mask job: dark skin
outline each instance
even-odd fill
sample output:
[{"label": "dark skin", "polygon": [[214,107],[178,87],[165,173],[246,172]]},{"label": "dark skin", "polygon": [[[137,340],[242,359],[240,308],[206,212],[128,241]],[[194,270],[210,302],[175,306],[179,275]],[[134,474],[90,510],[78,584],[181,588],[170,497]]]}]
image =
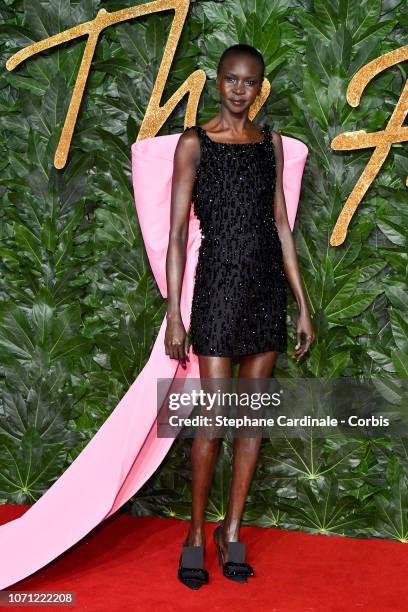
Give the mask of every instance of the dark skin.
[{"label": "dark skin", "polygon": [[[179,360],[184,368],[188,359],[188,337],[180,314],[180,296],[185,265],[189,215],[196,170],[200,161],[200,144],[197,132],[187,131],[180,136],[175,152],[172,185],[170,230],[166,266],[168,294],[167,323],[165,338],[165,352],[170,358]],[[219,91],[221,105],[220,112],[206,124],[202,126],[212,140],[225,143],[241,143],[258,142],[263,138],[259,128],[249,120],[248,115],[251,106],[261,91],[263,76],[260,63],[250,55],[240,54],[225,58],[219,72],[216,83]],[[294,241],[288,221],[282,180],[283,166],[283,152],[281,135],[273,130],[272,135],[276,159],[276,186],[273,207],[275,221],[282,247],[285,274],[297,303],[299,312],[296,324],[297,343],[293,356],[298,361],[305,357],[314,339],[314,331],[300,272]],[[239,531],[245,500],[254,474],[262,437],[234,438],[231,492],[220,541],[226,559],[226,541],[239,541]],[[208,439],[196,436],[192,445],[192,509],[190,526],[185,544],[197,546],[205,544],[204,515],[221,438]],[[277,355],[275,350],[240,357],[238,378],[264,379],[271,377]],[[232,374],[232,359],[228,357],[206,356],[198,355],[200,378],[230,378]],[[234,105],[233,100],[242,100],[239,105]]]}]

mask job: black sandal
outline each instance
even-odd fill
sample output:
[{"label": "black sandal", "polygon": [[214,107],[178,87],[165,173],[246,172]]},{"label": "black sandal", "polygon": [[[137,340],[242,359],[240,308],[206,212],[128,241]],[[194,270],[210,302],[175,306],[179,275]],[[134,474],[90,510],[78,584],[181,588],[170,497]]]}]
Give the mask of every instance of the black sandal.
[{"label": "black sandal", "polygon": [[179,580],[189,588],[196,590],[209,582],[209,578],[208,571],[204,569],[204,546],[189,546],[183,543],[183,547],[179,562],[178,575]]},{"label": "black sandal", "polygon": [[218,536],[223,528],[223,524],[221,524],[214,530],[213,535],[217,549],[219,566],[223,564],[223,574],[225,577],[240,583],[246,583],[248,576],[255,576],[255,573],[251,565],[245,562],[246,552],[246,545],[241,542],[227,542],[227,557],[228,561],[225,561],[222,548],[219,542]]}]

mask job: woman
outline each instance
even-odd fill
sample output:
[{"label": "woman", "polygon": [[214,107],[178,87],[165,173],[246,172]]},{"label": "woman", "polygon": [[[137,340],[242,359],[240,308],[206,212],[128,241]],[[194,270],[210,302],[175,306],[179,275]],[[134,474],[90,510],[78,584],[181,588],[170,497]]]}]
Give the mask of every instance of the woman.
[{"label": "woman", "polygon": [[[285,352],[287,348],[286,319],[286,279],[290,285],[300,310],[296,327],[297,341],[294,356],[298,361],[307,353],[314,338],[313,327],[299,269],[295,247],[288,221],[282,183],[283,153],[281,135],[265,125],[262,129],[249,121],[248,112],[262,88],[265,66],[263,57],[253,46],[240,44],[227,48],[220,58],[216,81],[221,103],[220,112],[205,125],[188,128],[180,137],[175,151],[172,189],[171,224],[166,264],[168,295],[165,353],[186,366],[189,337],[180,316],[180,295],[185,262],[190,206],[193,200],[202,235],[195,280],[190,326],[192,350],[198,356],[201,379],[230,379],[233,364],[239,362],[239,378],[265,379],[271,376],[278,352]],[[235,439],[232,481],[229,503],[224,522],[213,532],[225,576],[239,582],[247,582],[247,576],[254,575],[252,567],[245,562],[245,545],[239,542],[239,529],[245,501],[257,462],[261,436]],[[208,582],[208,573],[203,566],[205,538],[204,514],[220,439],[195,436],[192,446],[192,505],[191,522],[180,560],[179,579],[188,586],[195,589]]]}]

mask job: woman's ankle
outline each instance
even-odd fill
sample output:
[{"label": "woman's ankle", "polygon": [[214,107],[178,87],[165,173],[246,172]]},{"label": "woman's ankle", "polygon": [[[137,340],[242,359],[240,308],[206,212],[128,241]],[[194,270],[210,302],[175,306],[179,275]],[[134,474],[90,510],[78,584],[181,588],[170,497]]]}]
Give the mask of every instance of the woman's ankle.
[{"label": "woman's ankle", "polygon": [[186,544],[192,546],[200,546],[205,544],[205,530],[203,526],[195,526],[190,524],[188,534],[186,540]]},{"label": "woman's ankle", "polygon": [[236,525],[232,525],[227,522],[223,522],[222,535],[222,539],[226,542],[238,542],[239,540],[239,533],[240,527]]}]

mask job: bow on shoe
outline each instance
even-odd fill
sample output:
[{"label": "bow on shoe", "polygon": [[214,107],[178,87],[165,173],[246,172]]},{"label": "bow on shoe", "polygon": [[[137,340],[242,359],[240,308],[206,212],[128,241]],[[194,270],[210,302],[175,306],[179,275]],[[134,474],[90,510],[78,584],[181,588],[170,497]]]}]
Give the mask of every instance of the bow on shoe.
[{"label": "bow on shoe", "polygon": [[254,576],[255,574],[253,569],[251,565],[245,562],[241,563],[237,562],[229,561],[224,563],[223,570],[224,575],[229,576]]},{"label": "bow on shoe", "polygon": [[208,584],[209,579],[209,575],[207,570],[202,568],[194,568],[180,567],[178,573],[178,577],[182,580],[187,580],[192,579],[200,582],[203,584]]}]

